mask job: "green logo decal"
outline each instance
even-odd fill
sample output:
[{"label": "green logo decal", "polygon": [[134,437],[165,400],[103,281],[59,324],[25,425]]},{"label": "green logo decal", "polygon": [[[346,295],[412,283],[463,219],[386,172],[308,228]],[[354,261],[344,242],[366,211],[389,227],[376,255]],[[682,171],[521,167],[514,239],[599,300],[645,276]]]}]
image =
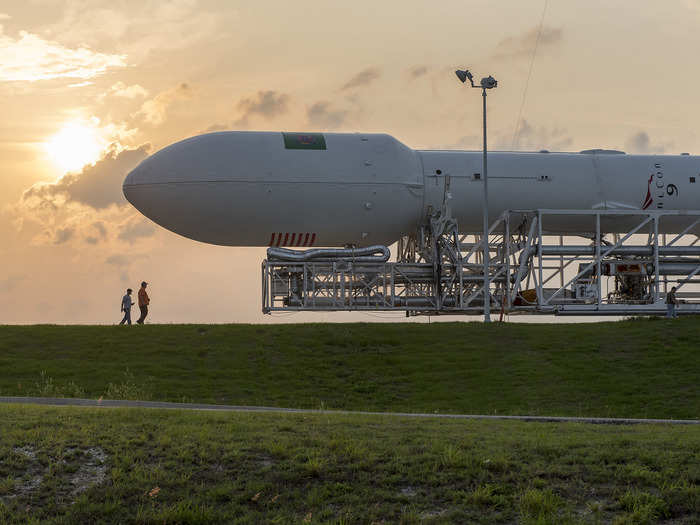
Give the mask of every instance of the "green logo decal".
[{"label": "green logo decal", "polygon": [[325,150],[326,150],[326,144],[324,135],[320,133],[288,133],[283,133],[285,148],[288,149]]}]

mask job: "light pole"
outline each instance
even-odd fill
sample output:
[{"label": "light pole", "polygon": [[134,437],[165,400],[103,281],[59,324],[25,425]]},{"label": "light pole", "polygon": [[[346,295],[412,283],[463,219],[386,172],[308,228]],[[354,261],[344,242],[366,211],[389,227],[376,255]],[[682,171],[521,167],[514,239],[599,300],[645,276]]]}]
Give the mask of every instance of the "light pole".
[{"label": "light pole", "polygon": [[474,84],[473,77],[469,70],[457,70],[455,72],[459,80],[464,84],[468,78],[472,88],[482,89],[483,107],[483,212],[483,272],[484,304],[484,322],[490,322],[490,283],[489,274],[490,258],[488,241],[489,237],[488,202],[488,185],[487,162],[487,131],[486,104],[487,90],[497,87],[497,81],[491,76],[483,78],[478,86]]}]

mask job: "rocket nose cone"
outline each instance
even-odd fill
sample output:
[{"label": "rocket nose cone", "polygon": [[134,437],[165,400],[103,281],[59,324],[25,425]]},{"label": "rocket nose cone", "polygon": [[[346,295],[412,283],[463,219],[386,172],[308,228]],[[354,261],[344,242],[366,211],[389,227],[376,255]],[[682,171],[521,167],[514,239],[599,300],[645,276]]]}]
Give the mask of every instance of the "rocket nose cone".
[{"label": "rocket nose cone", "polygon": [[129,197],[129,192],[132,185],[133,185],[131,175],[133,171],[128,173],[123,182],[122,189],[124,195],[127,200],[127,201],[131,202],[131,199]]},{"label": "rocket nose cone", "polygon": [[147,158],[139,164],[127,174],[123,184],[125,186],[134,186],[140,184],[146,184],[154,182],[152,175],[153,171],[150,167],[151,162],[149,162],[150,158]]},{"label": "rocket nose cone", "polygon": [[122,190],[125,197],[132,205],[139,209],[139,195],[143,186],[153,182],[153,170],[149,168],[148,158],[127,174],[122,186]]},{"label": "rocket nose cone", "polygon": [[128,173],[123,183],[122,190],[125,197],[133,206],[134,203],[133,199],[135,188],[135,180],[137,177],[134,173],[138,171],[138,167]]}]

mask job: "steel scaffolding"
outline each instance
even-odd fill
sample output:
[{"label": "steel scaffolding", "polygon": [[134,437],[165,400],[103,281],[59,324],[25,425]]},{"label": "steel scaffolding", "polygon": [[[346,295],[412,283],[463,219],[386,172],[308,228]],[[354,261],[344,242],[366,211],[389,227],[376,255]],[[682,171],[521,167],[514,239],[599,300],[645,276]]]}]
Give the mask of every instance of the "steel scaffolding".
[{"label": "steel scaffolding", "polygon": [[[660,315],[666,312],[665,297],[671,286],[675,286],[681,303],[676,309],[679,314],[700,314],[700,240],[697,235],[700,212],[649,210],[508,210],[490,225],[488,239],[490,289],[485,294],[483,284],[483,236],[459,234],[458,223],[451,217],[448,200],[415,234],[401,238],[395,248],[396,262],[353,261],[352,257],[340,257],[336,260],[293,262],[267,259],[262,264],[262,306],[265,313],[280,311],[399,310],[411,315],[482,314],[486,296],[493,312],[568,315]],[[571,224],[572,231],[559,231],[549,226],[553,224]],[[679,232],[672,236],[659,232],[669,231]]]}]

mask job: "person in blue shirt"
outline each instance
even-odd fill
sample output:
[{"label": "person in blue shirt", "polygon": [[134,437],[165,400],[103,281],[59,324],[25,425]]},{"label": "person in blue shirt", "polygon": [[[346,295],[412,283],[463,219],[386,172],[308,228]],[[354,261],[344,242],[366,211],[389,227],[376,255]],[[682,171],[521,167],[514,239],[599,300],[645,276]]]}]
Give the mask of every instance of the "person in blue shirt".
[{"label": "person in blue shirt", "polygon": [[125,323],[125,322],[131,325],[131,308],[134,304],[131,297],[132,289],[128,288],[126,293],[122,299],[121,306],[121,311],[124,312],[124,316],[119,324],[121,325]]}]

